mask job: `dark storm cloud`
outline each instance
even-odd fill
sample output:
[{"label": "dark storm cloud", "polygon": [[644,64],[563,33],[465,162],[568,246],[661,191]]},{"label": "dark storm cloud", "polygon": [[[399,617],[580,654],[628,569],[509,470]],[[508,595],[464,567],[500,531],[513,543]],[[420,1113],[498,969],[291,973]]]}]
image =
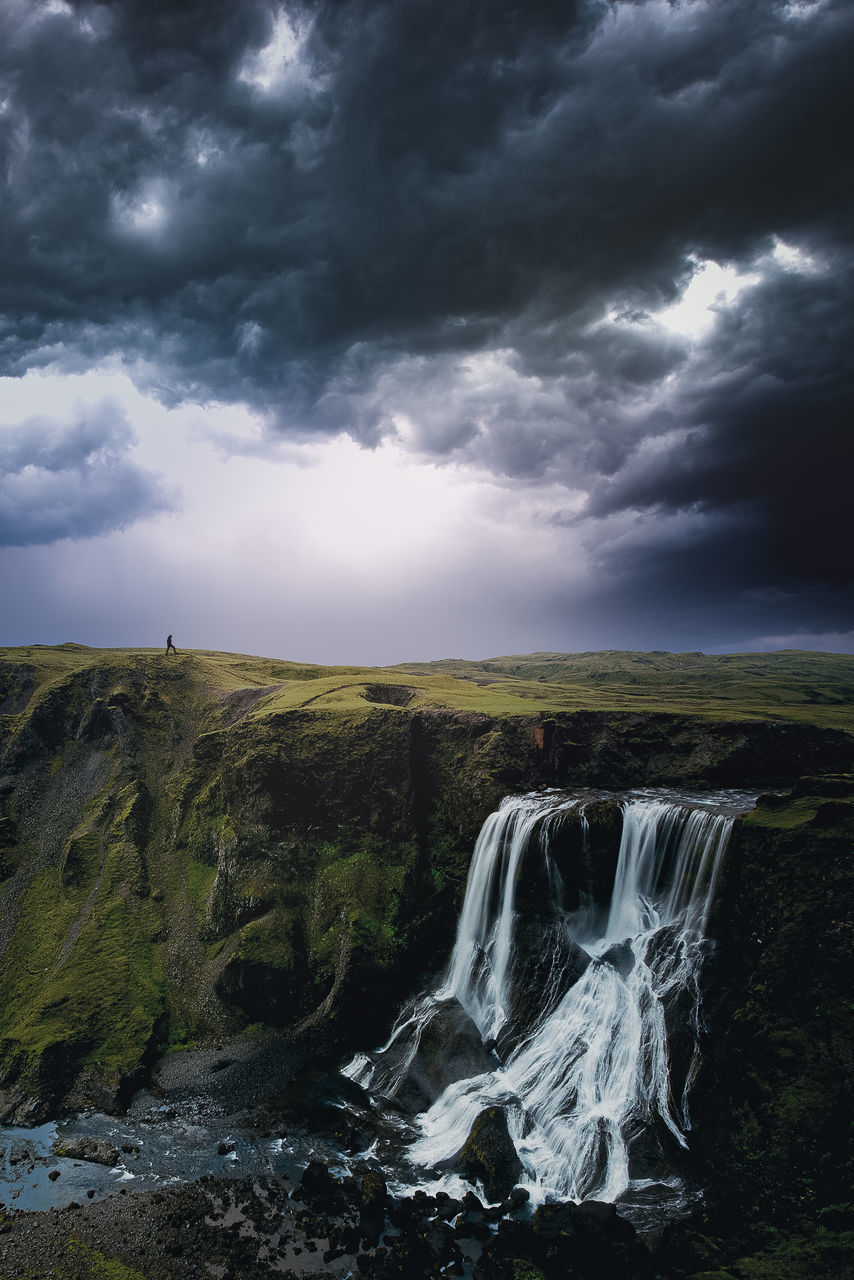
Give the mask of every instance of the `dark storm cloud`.
[{"label": "dark storm cloud", "polygon": [[107,401],[70,422],[61,423],[45,418],[34,418],[15,426],[0,426],[0,546],[27,546],[54,542],[61,539],[87,537],[127,527],[139,519],[170,507],[172,502],[158,477],[138,466],[127,454],[135,439],[120,409]]},{"label": "dark storm cloud", "polygon": [[[276,431],[301,436],[347,430],[368,444],[391,432],[432,457],[469,460],[513,477],[551,477],[591,494],[586,517],[595,524],[635,512],[709,516],[679,554],[641,537],[618,554],[670,598],[711,559],[726,556],[719,593],[848,588],[850,387],[842,373],[850,361],[851,180],[837,140],[852,111],[850,7],[722,0],[714,4],[499,3],[486,0],[323,3],[290,6],[279,68],[256,60],[276,31],[276,8],[260,0],[175,5],[138,0],[46,6],[8,0],[0,13],[5,181],[2,208],[2,369],[13,373],[46,361],[77,369],[115,351],[148,363],[151,382],[163,399],[245,401],[270,415]],[[748,267],[770,252],[776,236],[812,252],[825,268],[812,274],[769,270],[698,347],[642,318],[677,298],[692,272],[690,255]]]},{"label": "dark storm cloud", "polygon": [[[824,590],[822,600],[835,600],[845,625],[854,625],[851,548],[854,538],[854,505],[851,501],[852,433],[854,322],[850,307],[852,270],[844,263],[819,275],[800,276],[780,271],[749,291],[748,298],[718,331],[695,372],[693,384],[676,392],[668,414],[687,431],[671,448],[665,442],[645,459],[640,451],[594,489],[585,514],[599,518],[630,510],[667,516],[687,512],[716,516],[720,527],[698,548],[683,547],[655,555],[655,569],[679,591],[710,590],[717,581],[722,591],[813,585]],[[630,573],[632,556],[622,560],[623,569]]]}]

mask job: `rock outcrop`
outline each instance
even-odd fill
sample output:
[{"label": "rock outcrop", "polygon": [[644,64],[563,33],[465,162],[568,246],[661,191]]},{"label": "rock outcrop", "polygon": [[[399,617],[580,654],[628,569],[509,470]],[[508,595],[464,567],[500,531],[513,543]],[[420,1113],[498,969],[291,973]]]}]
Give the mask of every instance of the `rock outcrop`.
[{"label": "rock outcrop", "polygon": [[499,1107],[490,1107],[485,1109],[476,1117],[466,1141],[454,1161],[454,1167],[466,1181],[482,1183],[488,1201],[492,1203],[502,1201],[511,1191],[524,1171],[509,1133],[505,1111]]}]

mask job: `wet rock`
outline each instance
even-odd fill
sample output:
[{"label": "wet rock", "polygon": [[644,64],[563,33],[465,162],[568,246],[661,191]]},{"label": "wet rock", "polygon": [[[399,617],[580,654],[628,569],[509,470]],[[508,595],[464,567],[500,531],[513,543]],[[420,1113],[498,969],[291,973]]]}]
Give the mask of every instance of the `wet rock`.
[{"label": "wet rock", "polygon": [[229,1143],[221,1140],[217,1147],[217,1154],[220,1156],[225,1156],[235,1151],[235,1145],[233,1142]]},{"label": "wet rock", "polygon": [[57,1169],[52,1169],[48,1174],[49,1180],[53,1182],[57,1180],[61,1175],[61,1171]]},{"label": "wet rock", "polygon": [[673,1134],[660,1117],[656,1117],[653,1122],[644,1127],[631,1141],[629,1147],[629,1171],[632,1179],[648,1180],[654,1183],[667,1177],[674,1165],[684,1158]]},{"label": "wet rock", "polygon": [[456,1217],[463,1211],[463,1205],[461,1200],[452,1198],[445,1193],[437,1193],[436,1199],[437,1203],[437,1216],[448,1222]]},{"label": "wet rock", "polygon": [[645,1280],[653,1274],[652,1260],[631,1223],[620,1217],[614,1205],[595,1201],[587,1201],[578,1205],[570,1203],[540,1206],[534,1217],[533,1232],[535,1239],[533,1259],[548,1274],[560,1269],[574,1267],[589,1280],[608,1280],[617,1275],[624,1275],[635,1280]]},{"label": "wet rock", "polygon": [[[331,1139],[335,1145],[353,1154],[366,1148],[376,1141],[394,1139],[396,1131],[383,1116],[372,1109],[368,1097],[359,1085],[342,1075],[323,1071],[307,1071],[275,1098],[280,1119],[287,1120],[291,1127],[305,1128]],[[280,1129],[278,1137],[287,1138],[289,1129]]]},{"label": "wet rock", "polygon": [[343,1211],[345,1207],[345,1200],[341,1188],[329,1171],[328,1167],[320,1161],[315,1160],[310,1162],[303,1174],[299,1186],[298,1197],[316,1213],[335,1213]]},{"label": "wet rock", "polygon": [[[497,1064],[494,1055],[484,1046],[478,1027],[455,998],[435,1003],[426,1020],[415,1020],[411,1031],[384,1055],[383,1067],[384,1079],[378,1079],[373,1086],[384,1092],[383,1081],[396,1082],[393,1095],[412,1114],[427,1109],[451,1083],[494,1070]],[[401,1076],[401,1068],[411,1054],[411,1060]],[[413,1042],[417,1037],[417,1044],[413,1054]]]},{"label": "wet rock", "polygon": [[522,1165],[509,1134],[505,1112],[500,1107],[490,1107],[481,1112],[476,1119],[467,1139],[454,1161],[454,1166],[461,1176],[471,1181],[479,1180],[483,1183],[488,1201],[499,1201],[509,1194],[523,1171]]},{"label": "wet rock", "polygon": [[443,1266],[452,1260],[456,1247],[453,1230],[449,1224],[437,1218],[426,1223],[422,1229],[420,1235],[433,1261],[439,1266]]},{"label": "wet rock", "polygon": [[635,957],[628,940],[621,943],[615,943],[599,957],[600,963],[609,963],[624,978],[628,976],[635,964]]},{"label": "wet rock", "polygon": [[416,1219],[416,1211],[413,1199],[408,1196],[400,1200],[393,1201],[388,1210],[388,1218],[393,1227],[404,1232],[409,1231]]},{"label": "wet rock", "polygon": [[429,1216],[436,1211],[436,1199],[420,1189],[413,1194],[412,1202],[416,1215],[422,1218]]},{"label": "wet rock", "polygon": [[525,1036],[549,1015],[583,974],[590,962],[590,957],[574,940],[559,919],[546,924],[542,920],[522,917],[517,920],[514,927],[513,950],[508,979],[507,1021],[497,1037],[496,1051],[504,1061]]},{"label": "wet rock", "polygon": [[654,1273],[651,1257],[630,1223],[619,1217],[613,1205],[588,1202],[581,1205],[569,1203],[540,1206],[532,1223],[507,1219],[501,1220],[497,1233],[483,1243],[481,1257],[474,1271],[474,1280],[517,1280],[520,1275],[541,1277],[547,1280],[566,1280],[570,1276],[585,1280],[650,1280]]},{"label": "wet rock", "polygon": [[528,1033],[527,1025],[514,1018],[503,1025],[495,1041],[495,1051],[501,1062],[504,1064],[525,1038]]},{"label": "wet rock", "polygon": [[119,1163],[121,1153],[107,1141],[85,1136],[71,1139],[57,1138],[54,1142],[51,1149],[55,1155],[101,1164],[108,1167],[113,1167]]},{"label": "wet rock", "polygon": [[384,1224],[388,1198],[386,1182],[379,1172],[370,1169],[362,1178],[359,1199],[359,1228],[366,1247],[377,1246]]},{"label": "wet rock", "polygon": [[467,1210],[454,1221],[454,1232],[458,1239],[474,1239],[482,1242],[490,1238],[492,1234],[491,1229],[484,1220],[483,1215],[474,1214]]},{"label": "wet rock", "polygon": [[502,1202],[501,1209],[504,1214],[511,1214],[518,1213],[527,1205],[530,1200],[530,1194],[527,1189],[516,1185],[512,1190],[507,1198]]}]

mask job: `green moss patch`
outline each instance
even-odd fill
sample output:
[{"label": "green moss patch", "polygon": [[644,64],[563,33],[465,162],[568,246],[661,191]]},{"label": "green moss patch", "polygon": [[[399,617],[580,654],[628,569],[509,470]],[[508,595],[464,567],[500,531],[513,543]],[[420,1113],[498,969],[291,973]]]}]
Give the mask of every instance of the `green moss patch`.
[{"label": "green moss patch", "polygon": [[832,1232],[820,1229],[816,1233],[809,1235],[781,1236],[773,1244],[759,1252],[740,1258],[732,1266],[733,1273],[741,1280],[850,1280],[854,1275],[854,1232]]},{"label": "green moss patch", "polygon": [[790,830],[811,823],[815,816],[818,808],[822,802],[818,797],[803,797],[779,807],[759,806],[750,813],[745,820],[754,826],[775,830]]},{"label": "green moss patch", "polygon": [[296,912],[279,909],[261,919],[252,921],[241,929],[238,944],[234,954],[235,959],[248,965],[263,966],[282,971],[292,970],[299,959],[301,928],[299,917]]},{"label": "green moss patch", "polygon": [[[16,1272],[17,1280],[151,1280],[151,1275],[147,1275],[118,1258],[109,1256],[78,1239],[72,1238],[67,1240],[61,1253],[50,1266],[49,1270],[31,1269],[24,1273]],[[166,1273],[158,1268],[157,1277],[166,1280]],[[12,1280],[5,1275],[0,1275],[0,1280]]]},{"label": "green moss patch", "polygon": [[216,875],[216,867],[196,860],[190,856],[186,864],[185,871],[185,880],[188,896],[195,909],[197,926],[201,928],[204,920],[208,902]]},{"label": "green moss patch", "polygon": [[[7,1084],[16,1079],[37,1097],[68,1085],[77,1069],[88,1065],[108,1087],[118,1086],[124,1078],[137,1071],[151,1043],[163,1009],[163,983],[158,950],[152,941],[161,926],[153,903],[139,901],[133,892],[138,880],[138,868],[122,840],[114,840],[104,851],[103,867],[95,866],[101,855],[99,842],[90,831],[70,842],[78,874],[68,876],[68,855],[63,867],[37,875],[21,904],[18,922],[9,947],[0,960],[0,985],[3,991],[0,1049]],[[97,876],[101,880],[91,904],[86,899]]]},{"label": "green moss patch", "polygon": [[381,969],[391,967],[401,944],[396,929],[401,894],[406,874],[405,865],[387,865],[373,852],[363,850],[331,862],[320,870],[316,880],[308,926],[310,956],[322,967],[333,964],[345,935],[352,945],[369,950],[377,967]]}]

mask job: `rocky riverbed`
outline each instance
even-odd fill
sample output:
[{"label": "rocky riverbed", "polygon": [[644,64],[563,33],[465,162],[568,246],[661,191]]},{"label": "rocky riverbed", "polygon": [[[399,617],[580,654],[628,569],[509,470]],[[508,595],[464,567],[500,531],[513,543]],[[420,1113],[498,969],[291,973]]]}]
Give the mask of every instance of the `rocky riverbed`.
[{"label": "rocky riverbed", "polygon": [[304,1065],[273,1036],[248,1047],[244,1040],[168,1056],[155,1069],[150,1088],[137,1094],[124,1117],[82,1115],[34,1130],[8,1130],[2,1140],[4,1179],[0,1218],[0,1280],[181,1280],[185,1277],[239,1278],[294,1276],[436,1277],[460,1274],[478,1280],[576,1276],[583,1280],[654,1276],[651,1249],[611,1204],[531,1206],[527,1192],[511,1184],[501,1203],[486,1205],[472,1191],[457,1198],[442,1190],[394,1194],[374,1161],[361,1155],[384,1125],[383,1140],[390,1143],[389,1120],[372,1120],[351,1081]]},{"label": "rocky riverbed", "polygon": [[542,1206],[532,1215],[523,1194],[512,1195],[500,1206],[486,1207],[470,1192],[460,1201],[440,1192],[435,1197],[422,1192],[401,1200],[389,1196],[382,1177],[370,1169],[360,1176],[336,1179],[322,1162],[312,1162],[294,1189],[283,1179],[224,1180],[211,1177],[167,1191],[119,1195],[100,1202],[41,1213],[6,1214],[0,1228],[0,1277],[115,1277],[123,1280],[210,1277],[218,1279],[284,1276],[434,1277],[456,1275],[482,1280],[512,1280],[519,1275],[563,1280],[567,1275],[592,1280],[613,1280],[617,1277],[652,1278],[656,1270],[651,1252],[613,1206],[593,1202]]}]

